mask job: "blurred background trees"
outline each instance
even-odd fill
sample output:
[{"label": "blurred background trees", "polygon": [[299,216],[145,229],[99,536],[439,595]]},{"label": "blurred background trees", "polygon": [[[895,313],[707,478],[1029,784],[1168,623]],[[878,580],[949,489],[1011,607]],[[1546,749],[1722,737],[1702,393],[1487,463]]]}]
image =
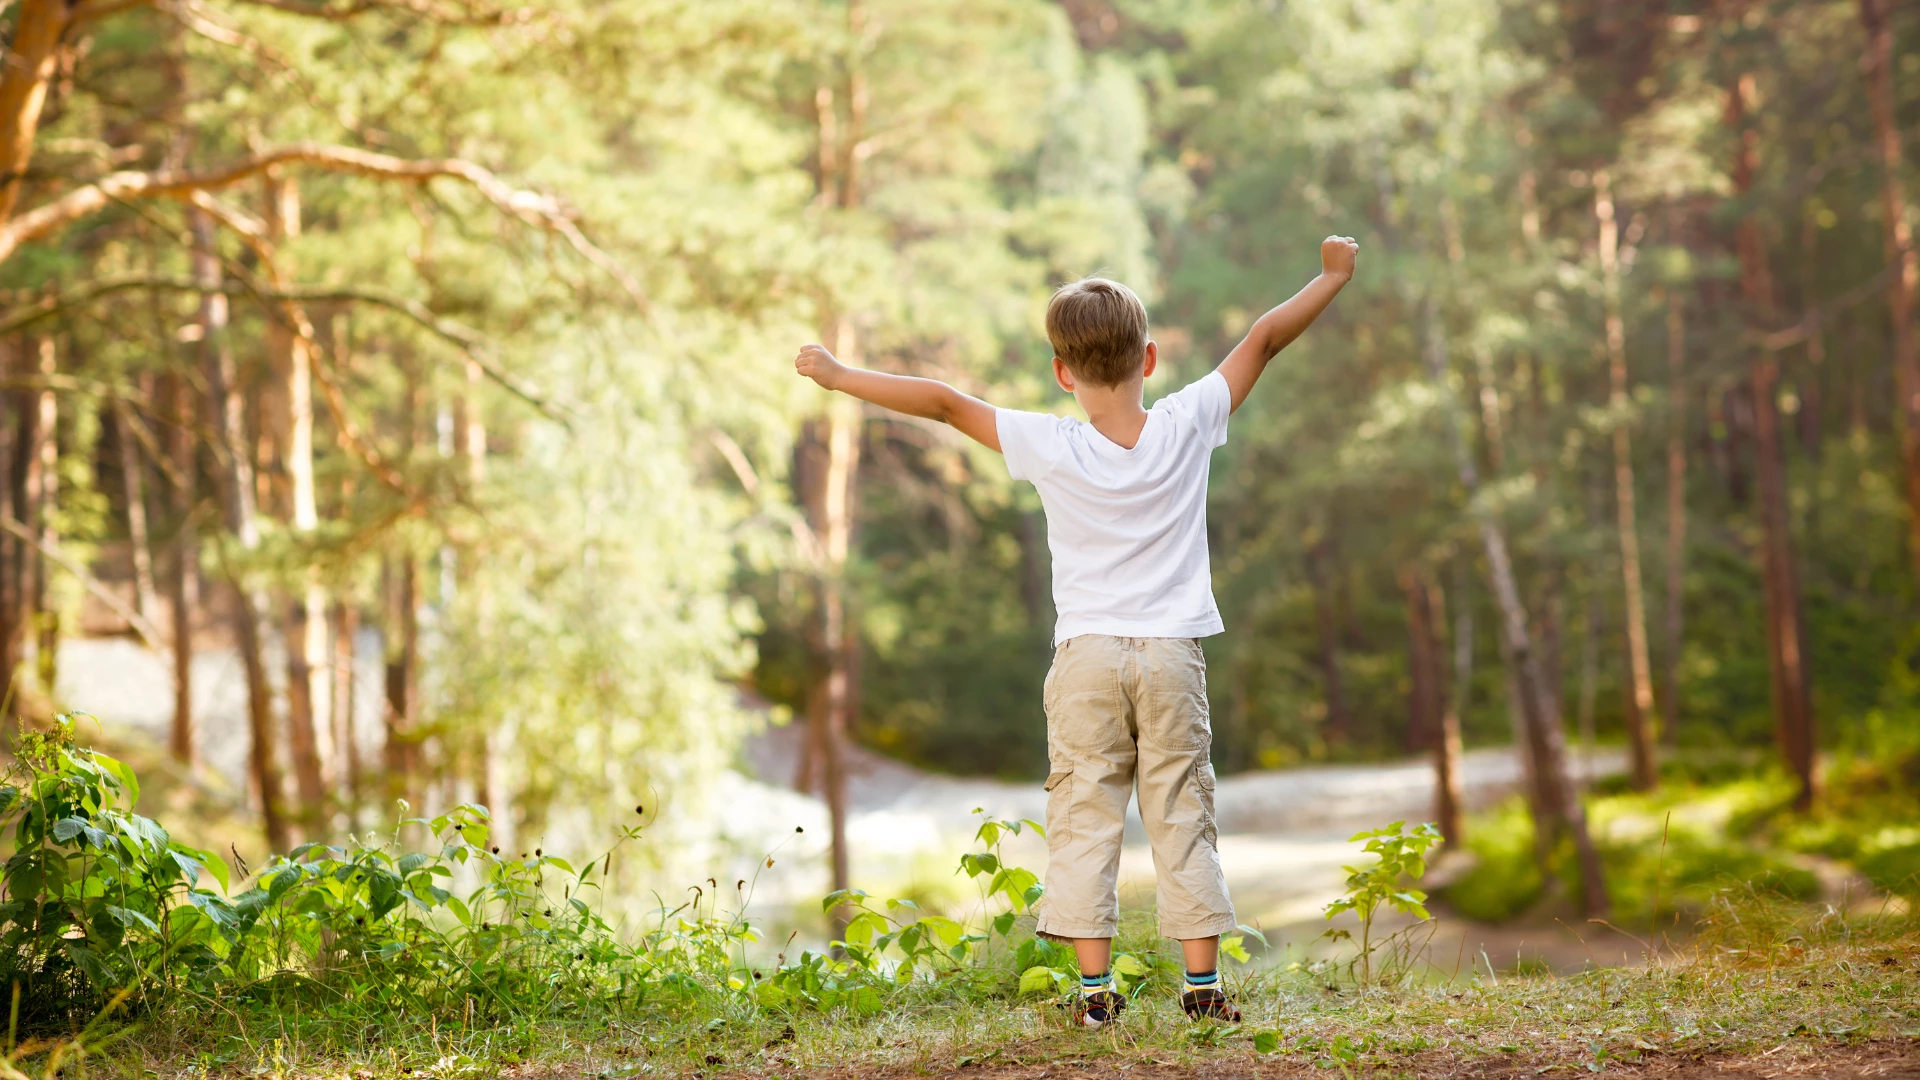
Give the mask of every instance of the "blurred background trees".
[{"label": "blurred background trees", "polygon": [[[1522,747],[1535,815],[1584,844],[1569,741],[1627,743],[1636,785],[1655,786],[1667,750],[1771,746],[1813,800],[1819,759],[1875,712],[1911,724],[1920,521],[1920,402],[1909,150],[1920,113],[1920,21],[1884,0],[1259,4],[1240,0],[855,0],[550,2],[523,7],[472,0],[17,0],[0,11],[14,58],[0,78],[0,355],[0,653],[24,716],[50,708],[60,649],[90,611],[167,657],[178,699],[172,753],[192,762],[195,649],[238,649],[246,674],[251,797],[273,847],[372,821],[376,802],[487,802],[504,826],[599,830],[610,815],[699,788],[731,756],[758,697],[808,724],[795,783],[833,793],[845,739],[939,770],[1037,778],[1045,756],[1039,698],[1053,616],[1041,509],[992,456],[943,429],[830,403],[788,372],[795,346],[819,338],[860,364],[945,378],[1008,406],[1061,409],[1038,319],[1050,286],[1093,271],[1128,280],[1149,299],[1167,365],[1150,396],[1204,373],[1262,310],[1310,277],[1321,235],[1358,235],[1364,270],[1330,315],[1275,366],[1216,460],[1211,515],[1216,587],[1230,632],[1209,642],[1217,761],[1225,771],[1426,752],[1455,769],[1461,742]],[[382,658],[378,709],[349,673],[368,648]]]}]

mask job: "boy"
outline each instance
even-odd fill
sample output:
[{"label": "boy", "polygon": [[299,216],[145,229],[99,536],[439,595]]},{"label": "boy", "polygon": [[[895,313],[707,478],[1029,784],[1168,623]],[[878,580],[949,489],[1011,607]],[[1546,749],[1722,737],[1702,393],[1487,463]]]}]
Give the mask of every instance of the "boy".
[{"label": "boy", "polygon": [[1211,591],[1205,519],[1210,451],[1225,443],[1228,416],[1242,404],[1270,360],[1316,319],[1355,272],[1358,244],[1336,235],[1321,244],[1322,273],[1295,296],[1264,314],[1214,372],[1145,409],[1141,390],[1159,361],[1141,300],[1120,283],[1090,277],[1056,291],[1045,316],[1056,379],[1084,410],[1086,421],[994,407],[937,381],[846,368],[819,344],[801,348],[795,370],[822,386],[898,412],[944,422],[1004,456],[1011,476],[1037,486],[1047,519],[1056,608],[1055,655],[1044,689],[1050,763],[1046,820],[1049,861],[1037,932],[1073,944],[1084,976],[1073,1014],[1086,1027],[1104,1026],[1125,1006],[1108,969],[1118,916],[1117,875],[1129,789],[1136,785],[1156,868],[1160,932],[1181,941],[1187,974],[1181,1002],[1189,1017],[1239,1021],[1240,1014],[1220,987],[1216,968],[1219,935],[1237,925],[1218,859],[1204,659],[1199,639],[1224,630]]}]

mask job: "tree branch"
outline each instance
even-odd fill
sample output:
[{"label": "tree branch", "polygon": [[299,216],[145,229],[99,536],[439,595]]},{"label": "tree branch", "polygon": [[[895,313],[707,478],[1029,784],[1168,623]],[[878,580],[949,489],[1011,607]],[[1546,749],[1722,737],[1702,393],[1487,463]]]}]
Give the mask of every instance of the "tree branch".
[{"label": "tree branch", "polygon": [[1778,331],[1753,334],[1761,350],[1771,352],[1778,351],[1806,341],[1833,315],[1867,300],[1878,293],[1890,276],[1901,267],[1897,258],[1871,277],[1823,303],[1808,309],[1796,323]]},{"label": "tree branch", "polygon": [[0,263],[10,257],[20,245],[53,232],[116,201],[161,197],[191,198],[193,192],[224,189],[279,165],[304,165],[323,170],[382,179],[424,183],[446,176],[470,185],[502,211],[536,227],[559,234],[586,260],[616,280],[640,309],[648,304],[636,278],[582,233],[572,212],[552,196],[513,187],[487,168],[461,158],[409,159],[338,145],[304,142],[270,148],[236,162],[207,171],[169,170],[150,172],[121,171],[74,189],[0,225]]},{"label": "tree branch", "polygon": [[395,11],[416,14],[442,23],[472,25],[505,25],[530,21],[534,14],[529,8],[508,10],[467,3],[436,3],[431,0],[351,0],[345,3],[332,3],[325,0],[310,3],[303,0],[242,0],[246,2],[299,16],[337,22],[346,21],[374,11]]},{"label": "tree branch", "polygon": [[[405,12],[448,24],[479,26],[507,25],[531,21],[536,14],[531,8],[501,9],[465,2],[440,3],[433,0],[350,0],[344,3],[333,3],[326,0],[239,0],[301,17],[344,22],[375,11]],[[152,6],[156,0],[82,0],[69,17],[69,24],[78,26],[136,8]]]},{"label": "tree branch", "polygon": [[76,27],[136,8],[151,6],[155,0],[84,0],[73,8],[68,20],[68,26]]},{"label": "tree branch", "polygon": [[6,336],[33,324],[83,306],[95,300],[124,290],[145,289],[190,293],[218,292],[231,296],[251,295],[266,300],[289,300],[299,302],[355,302],[371,304],[401,314],[456,348],[464,359],[471,359],[493,382],[571,431],[571,419],[566,411],[528,389],[498,365],[491,355],[492,345],[483,333],[454,320],[438,315],[419,301],[369,289],[340,286],[297,286],[278,290],[260,283],[225,282],[216,290],[188,278],[141,275],[118,275],[93,281],[64,293],[48,296],[0,316],[0,336]]},{"label": "tree branch", "polygon": [[169,652],[162,636],[154,625],[58,546],[44,541],[25,525],[8,515],[0,513],[0,528],[31,545],[46,557],[76,577],[84,587],[110,609],[123,618],[151,649],[164,655]]}]

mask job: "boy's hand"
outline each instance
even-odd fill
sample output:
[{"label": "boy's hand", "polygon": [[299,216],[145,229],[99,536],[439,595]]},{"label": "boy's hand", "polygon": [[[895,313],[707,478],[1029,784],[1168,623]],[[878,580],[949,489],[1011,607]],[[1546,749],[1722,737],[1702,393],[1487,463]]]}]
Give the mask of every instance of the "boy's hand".
[{"label": "boy's hand", "polygon": [[1358,244],[1353,238],[1335,235],[1327,238],[1322,242],[1321,251],[1324,274],[1350,280],[1355,272],[1357,258]]},{"label": "boy's hand", "polygon": [[838,388],[847,370],[824,346],[817,344],[808,344],[801,349],[795,360],[795,369],[798,374],[813,379],[819,386],[830,391]]},{"label": "boy's hand", "polygon": [[1232,411],[1240,407],[1272,357],[1292,342],[1313,323],[1351,279],[1356,267],[1358,244],[1352,237],[1334,235],[1326,238],[1321,245],[1323,273],[1291,298],[1257,319],[1240,344],[1235,347],[1217,369],[1228,384]]}]

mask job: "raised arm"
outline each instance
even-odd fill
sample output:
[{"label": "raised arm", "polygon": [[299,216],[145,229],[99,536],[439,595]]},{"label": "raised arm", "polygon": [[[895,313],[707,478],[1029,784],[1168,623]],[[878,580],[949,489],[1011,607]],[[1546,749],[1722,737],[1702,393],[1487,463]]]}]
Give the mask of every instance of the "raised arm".
[{"label": "raised arm", "polygon": [[894,375],[848,367],[837,360],[823,345],[811,344],[802,347],[795,361],[796,373],[810,378],[827,390],[842,392],[893,411],[946,423],[998,453],[1001,449],[994,406],[936,380]]},{"label": "raised arm", "polygon": [[1322,273],[1291,298],[1262,315],[1217,369],[1225,377],[1230,389],[1232,410],[1238,410],[1272,358],[1301,334],[1322,313],[1353,275],[1356,264],[1358,243],[1350,237],[1330,236],[1321,245]]}]

